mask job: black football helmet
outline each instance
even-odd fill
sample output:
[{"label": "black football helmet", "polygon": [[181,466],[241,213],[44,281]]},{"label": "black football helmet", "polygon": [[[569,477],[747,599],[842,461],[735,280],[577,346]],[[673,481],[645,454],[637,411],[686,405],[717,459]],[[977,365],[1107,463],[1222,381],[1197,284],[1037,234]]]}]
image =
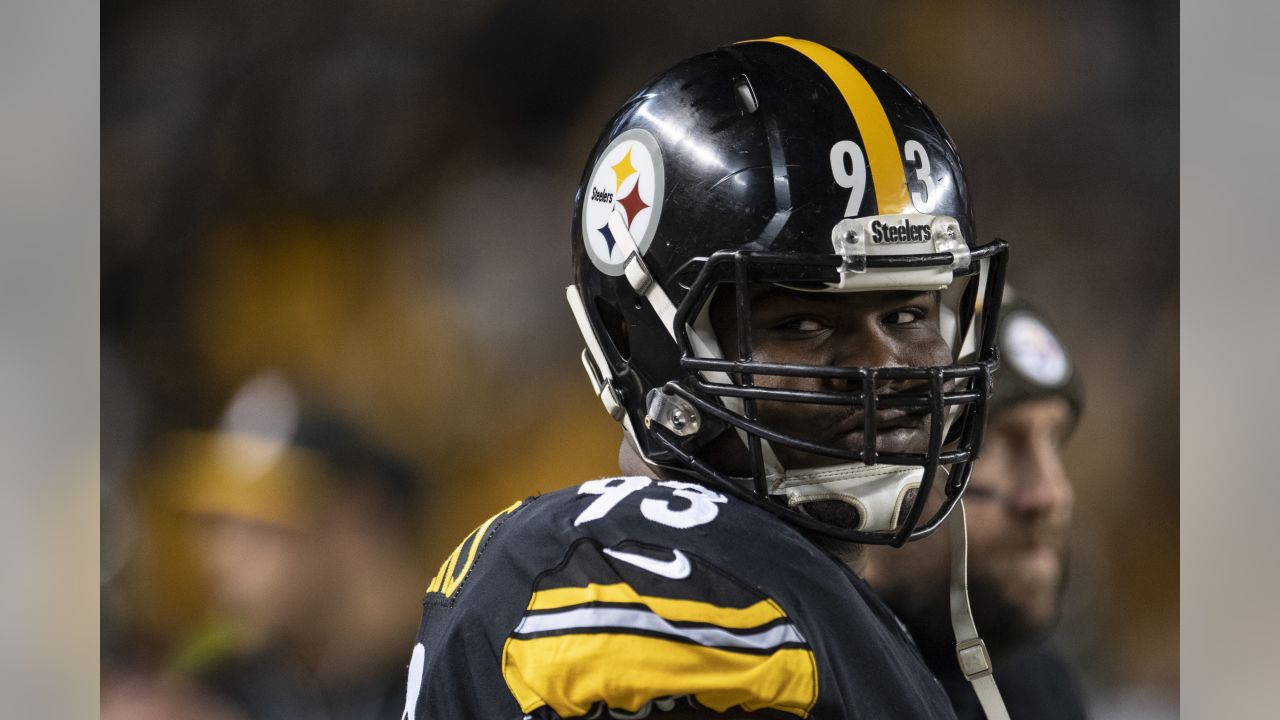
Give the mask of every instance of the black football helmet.
[{"label": "black football helmet", "polygon": [[[895,78],[859,57],[809,41],[777,37],[740,43],[691,58],[664,72],[632,96],[608,124],[590,156],[576,200],[573,228],[575,283],[566,293],[587,345],[582,361],[605,407],[649,463],[695,473],[810,530],[845,540],[899,545],[934,531],[963,493],[980,443],[997,355],[994,345],[1007,245],[1000,239],[978,247],[962,163],[935,114]],[[754,361],[749,338],[750,286],[761,282],[821,292],[941,291],[953,363],[936,367],[839,367]],[[755,405],[761,401],[845,406],[864,417],[864,448],[835,447],[781,432],[758,422]],[[877,408],[908,408],[929,413],[926,452],[877,452]],[[751,476],[731,476],[707,461],[706,447],[726,431],[738,434],[751,458]],[[717,293],[735,293],[738,347],[724,353],[707,317],[711,298]],[[853,528],[822,522],[803,511],[809,501],[838,499],[856,508],[859,520]],[[775,444],[833,458],[822,468],[787,469],[778,462]],[[821,390],[803,391],[759,386],[765,376],[818,379]],[[925,518],[922,512],[942,468],[942,504]]]}]

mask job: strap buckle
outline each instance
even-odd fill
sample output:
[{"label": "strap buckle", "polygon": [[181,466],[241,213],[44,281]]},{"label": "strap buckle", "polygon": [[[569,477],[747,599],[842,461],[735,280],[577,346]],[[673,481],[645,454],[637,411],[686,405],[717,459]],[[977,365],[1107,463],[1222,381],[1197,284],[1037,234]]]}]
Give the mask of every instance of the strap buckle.
[{"label": "strap buckle", "polygon": [[957,643],[956,653],[959,664],[962,671],[971,684],[974,680],[992,675],[992,665],[990,656],[984,642],[981,638],[975,638]]}]

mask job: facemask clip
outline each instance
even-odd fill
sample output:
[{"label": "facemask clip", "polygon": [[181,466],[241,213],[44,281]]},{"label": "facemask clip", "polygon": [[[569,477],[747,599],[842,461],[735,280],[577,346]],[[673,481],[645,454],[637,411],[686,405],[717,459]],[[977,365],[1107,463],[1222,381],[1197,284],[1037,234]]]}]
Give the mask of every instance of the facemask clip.
[{"label": "facemask clip", "polygon": [[652,423],[657,423],[677,436],[686,437],[696,434],[701,429],[701,418],[697,411],[690,403],[675,395],[664,393],[656,388],[650,391],[647,400],[647,409],[644,421],[646,427],[650,427]]}]

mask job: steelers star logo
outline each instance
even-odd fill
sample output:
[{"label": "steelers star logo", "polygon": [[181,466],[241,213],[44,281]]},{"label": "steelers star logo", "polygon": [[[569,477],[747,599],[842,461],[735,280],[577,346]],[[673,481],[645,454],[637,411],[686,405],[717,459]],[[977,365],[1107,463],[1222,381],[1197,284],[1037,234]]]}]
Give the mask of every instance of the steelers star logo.
[{"label": "steelers star logo", "polygon": [[594,166],[589,184],[584,190],[583,207],[581,221],[584,245],[594,264],[604,273],[615,276],[621,275],[632,244],[643,254],[647,249],[656,230],[662,195],[663,177],[660,151],[654,137],[642,129],[633,129],[620,134],[601,155]]}]

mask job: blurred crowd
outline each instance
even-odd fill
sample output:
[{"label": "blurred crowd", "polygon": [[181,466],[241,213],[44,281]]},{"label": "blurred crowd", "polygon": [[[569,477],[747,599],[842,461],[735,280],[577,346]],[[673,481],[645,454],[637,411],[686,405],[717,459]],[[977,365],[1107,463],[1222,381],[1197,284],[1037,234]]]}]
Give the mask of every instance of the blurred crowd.
[{"label": "blurred crowd", "polygon": [[1168,717],[1178,690],[1177,15],[1171,3],[905,2],[875,6],[842,2],[557,3],[481,0],[466,3],[132,0],[102,8],[102,637],[103,717],[314,718],[394,717],[403,701],[403,678],[423,587],[459,536],[511,500],[616,471],[617,430],[591,395],[577,359],[581,345],[564,304],[573,195],[595,135],[631,89],[678,58],[736,40],[783,33],[826,41],[871,58],[930,100],[967,160],[981,236],[1009,239],[1013,281],[1051,315],[1089,387],[1088,409],[1066,455],[1077,493],[1072,576],[1059,643],[1081,672],[1097,717]]}]

